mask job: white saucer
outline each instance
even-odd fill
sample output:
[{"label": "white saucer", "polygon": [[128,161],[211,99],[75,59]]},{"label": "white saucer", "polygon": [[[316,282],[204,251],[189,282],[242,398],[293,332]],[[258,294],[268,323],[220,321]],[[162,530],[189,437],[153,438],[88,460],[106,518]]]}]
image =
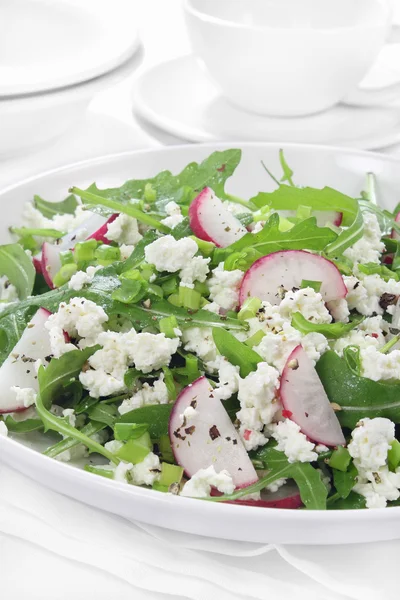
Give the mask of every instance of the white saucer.
[{"label": "white saucer", "polygon": [[180,57],[158,65],[142,73],[135,81],[133,93],[134,108],[139,116],[167,132],[185,140],[196,142],[204,142],[228,140],[296,142],[356,147],[362,149],[376,149],[396,143],[400,138],[400,108],[382,107],[364,108],[340,105],[324,113],[302,118],[270,118],[244,112],[229,104],[222,96],[192,55]]},{"label": "white saucer", "polygon": [[139,37],[130,0],[59,0],[55,1],[43,0],[0,0],[1,35],[0,40],[0,96],[8,96],[37,93],[77,84],[105,74],[116,68],[132,56],[139,46]]}]

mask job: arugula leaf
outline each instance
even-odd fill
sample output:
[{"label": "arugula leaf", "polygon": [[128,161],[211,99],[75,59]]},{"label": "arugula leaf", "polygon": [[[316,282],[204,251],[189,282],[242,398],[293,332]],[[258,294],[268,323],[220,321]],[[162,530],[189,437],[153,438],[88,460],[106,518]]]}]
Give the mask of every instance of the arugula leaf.
[{"label": "arugula leaf", "polygon": [[120,187],[100,190],[94,184],[86,190],[121,203],[127,203],[132,199],[146,199],[145,193],[149,186],[154,196],[154,201],[166,200],[170,201],[174,200],[179,204],[183,202],[190,202],[204,187],[210,186],[219,198],[227,198],[224,188],[226,180],[233,174],[241,159],[241,149],[230,149],[219,152],[215,152],[208,157],[200,164],[193,162],[186,166],[178,175],[174,175],[169,171],[164,171],[152,178],[141,180],[130,180]]},{"label": "arugula leaf", "polygon": [[266,223],[261,231],[255,234],[248,233],[231,245],[226,248],[216,250],[214,260],[223,260],[232,252],[240,251],[250,246],[265,256],[266,255],[280,250],[295,249],[323,250],[337,239],[337,234],[329,228],[317,226],[315,217],[311,217],[302,221],[289,230],[282,232],[279,228],[279,214],[273,213]]},{"label": "arugula leaf", "polygon": [[244,378],[257,369],[257,364],[263,361],[262,357],[248,346],[238,340],[230,333],[224,329],[217,329],[213,328],[213,337],[215,345],[222,356],[225,356],[230,363],[239,367],[240,369],[240,376]]},{"label": "arugula leaf", "polygon": [[119,423],[123,423],[148,424],[150,437],[153,439],[158,439],[163,435],[168,435],[168,424],[172,408],[172,404],[161,404],[157,405],[150,405],[134,409],[120,416],[116,422]]},{"label": "arugula leaf", "polygon": [[11,415],[7,415],[4,420],[5,423],[9,432],[18,433],[26,433],[43,429],[43,424],[41,420],[33,418],[22,421],[16,421]]},{"label": "arugula leaf", "polygon": [[316,366],[318,374],[330,401],[340,406],[340,410],[336,414],[342,426],[353,429],[361,418],[387,417],[396,423],[400,423],[400,383],[374,381],[356,374],[348,365],[345,359],[340,358],[334,351],[327,351],[320,359]]},{"label": "arugula leaf", "polygon": [[337,492],[341,498],[347,498],[350,494],[353,488],[356,483],[356,478],[358,474],[357,468],[352,463],[346,472],[344,472],[336,469],[332,469],[334,486]]},{"label": "arugula leaf", "polygon": [[38,374],[38,380],[42,405],[43,404],[46,408],[50,408],[55,397],[63,391],[63,388],[79,375],[83,365],[91,355],[93,355],[101,346],[95,346],[79,350],[75,350],[65,353],[59,358],[53,358],[46,368],[40,368]]},{"label": "arugula leaf", "polygon": [[58,239],[65,235],[65,232],[60,231],[55,229],[47,228],[42,228],[14,227],[10,227],[10,232],[23,238],[27,236],[37,236],[50,238],[54,238]]},{"label": "arugula leaf", "polygon": [[[46,449],[47,450],[42,453],[50,458],[54,458],[63,452],[71,449],[79,445],[82,442],[74,437],[67,436],[62,440]],[[93,422],[89,422],[80,430],[83,435],[87,437],[90,437],[102,430],[106,429],[106,425],[102,423]],[[42,428],[44,424],[41,422]]]},{"label": "arugula leaf", "polygon": [[366,317],[359,316],[355,317],[350,323],[339,323],[341,322],[326,324],[318,324],[308,321],[301,313],[297,312],[292,314],[292,321],[290,325],[305,335],[312,332],[320,333],[329,339],[337,339],[345,335],[360,324],[364,319]]},{"label": "arugula leaf", "polygon": [[35,270],[31,260],[27,255],[21,245],[17,244],[8,244],[0,246],[0,275],[5,275],[7,278],[17,289],[19,298],[22,300],[26,299],[32,292],[35,279]]},{"label": "arugula leaf", "polygon": [[145,259],[145,247],[159,238],[154,231],[147,231],[143,237],[136,245],[131,255],[125,261],[120,263],[118,270],[119,274],[125,272],[131,269],[135,269],[139,267]]},{"label": "arugula leaf", "polygon": [[292,179],[293,173],[293,171],[289,166],[286,161],[284,154],[283,149],[279,149],[279,158],[281,166],[283,171],[283,175],[281,178],[281,182],[283,182],[287,181],[290,186],[295,186]]},{"label": "arugula leaf", "polygon": [[56,215],[61,214],[74,214],[78,205],[78,203],[74,195],[71,194],[64,200],[60,202],[50,202],[46,201],[39,196],[35,194],[33,201],[34,207],[41,212],[44,217],[51,219]]},{"label": "arugula leaf", "polygon": [[399,275],[386,266],[373,263],[367,263],[365,264],[358,264],[357,267],[360,272],[367,275],[378,274],[380,278],[387,282],[392,279],[399,281]]},{"label": "arugula leaf", "polygon": [[366,508],[366,498],[354,492],[352,492],[344,499],[343,497],[335,502],[329,503],[327,508],[330,510],[353,510]]},{"label": "arugula leaf", "polygon": [[114,426],[117,416],[117,409],[114,405],[110,404],[106,404],[99,402],[88,410],[87,413],[88,417],[93,421],[104,424],[111,428]]}]

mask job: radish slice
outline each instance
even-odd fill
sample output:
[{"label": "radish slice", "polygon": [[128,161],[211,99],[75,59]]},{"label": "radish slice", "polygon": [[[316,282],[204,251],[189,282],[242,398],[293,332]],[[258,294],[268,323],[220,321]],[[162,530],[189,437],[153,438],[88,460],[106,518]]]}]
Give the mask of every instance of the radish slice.
[{"label": "radish slice", "polygon": [[[87,239],[96,239],[97,241],[101,241],[104,244],[110,244],[110,240],[106,237],[108,229],[108,225],[114,221],[119,215],[117,213],[112,215],[106,220],[102,226],[101,226],[95,231],[90,235],[89,235]],[[101,218],[104,220],[103,216]]]},{"label": "radish slice", "polygon": [[[319,227],[323,227],[330,223],[334,224],[336,226],[341,226],[343,216],[341,212],[333,211],[326,211],[314,210],[311,215],[315,217]],[[283,217],[296,217],[296,211],[292,210],[279,210],[278,213]]]},{"label": "radish slice", "polygon": [[52,313],[41,307],[35,314],[28,324],[21,337],[6,360],[0,368],[0,383],[1,387],[0,402],[0,413],[5,413],[24,410],[26,407],[19,401],[17,401],[16,392],[11,390],[11,387],[16,386],[23,388],[33,388],[36,392],[38,389],[38,382],[34,363],[39,359],[44,360],[52,354],[50,343],[49,332],[45,327],[45,324]]},{"label": "radish slice", "polygon": [[220,199],[216,196],[211,188],[206,187],[192,202],[189,208],[189,216],[190,226],[194,234],[199,238],[203,240],[212,242],[218,247],[226,247],[233,243],[245,235],[248,231],[241,223],[223,204]]},{"label": "radish slice", "polygon": [[263,508],[297,509],[303,506],[303,504],[297,486],[286,484],[277,490],[279,491],[273,493],[265,491],[261,492],[261,499],[257,500],[245,499],[241,499],[234,501],[227,501],[230,503]]},{"label": "radish slice", "polygon": [[[396,232],[393,228],[392,230],[391,237],[396,240],[400,240],[400,234]],[[395,218],[395,222],[398,223],[400,222],[400,212],[398,212]]]},{"label": "radish slice", "polygon": [[42,273],[42,252],[41,251],[32,258],[33,264],[37,273]]},{"label": "radish slice", "polygon": [[273,253],[256,261],[245,274],[240,290],[240,305],[249,297],[256,297],[262,300],[267,301],[274,305],[280,304],[282,297],[280,290],[290,290],[294,287],[299,288],[303,280],[308,280],[321,282],[320,292],[325,302],[346,297],[347,290],[340,272],[332,262],[322,257],[303,250],[287,250]]},{"label": "radish slice", "polygon": [[[226,469],[232,477],[236,488],[240,488],[248,486],[258,480],[256,472],[240,438],[221,402],[212,395],[212,388],[204,375],[181,392],[176,401],[172,410],[169,423],[169,434],[174,455],[178,464],[184,468],[187,476],[192,477],[198,470],[213,465],[217,472]],[[183,418],[183,413],[188,407],[192,407],[196,412],[192,418]]]},{"label": "radish slice", "polygon": [[339,422],[311,360],[300,344],[293,351],[288,358],[282,374],[280,388],[280,397],[285,410],[290,411],[292,420],[299,425],[301,431],[313,441],[329,446],[345,445],[345,439]]},{"label": "radish slice", "polygon": [[60,246],[44,242],[42,247],[41,260],[41,271],[47,284],[48,284],[51,289],[55,287],[53,283],[54,277],[61,267],[61,263],[60,254],[62,250]]}]

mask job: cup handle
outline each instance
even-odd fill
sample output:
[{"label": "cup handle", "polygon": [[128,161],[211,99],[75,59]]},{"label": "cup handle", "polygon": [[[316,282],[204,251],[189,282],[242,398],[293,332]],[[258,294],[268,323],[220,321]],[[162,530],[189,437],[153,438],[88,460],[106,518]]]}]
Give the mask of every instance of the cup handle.
[{"label": "cup handle", "polygon": [[[379,106],[393,102],[400,99],[400,81],[385,87],[372,90],[365,90],[357,88],[342,100],[346,104],[360,106]],[[393,25],[386,44],[400,44],[400,25]]]}]

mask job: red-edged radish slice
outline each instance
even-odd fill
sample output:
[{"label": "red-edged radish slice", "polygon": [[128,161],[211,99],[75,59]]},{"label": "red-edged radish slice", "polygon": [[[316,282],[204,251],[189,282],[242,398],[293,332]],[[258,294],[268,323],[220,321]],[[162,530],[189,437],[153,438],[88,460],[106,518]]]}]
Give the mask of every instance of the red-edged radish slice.
[{"label": "red-edged radish slice", "polygon": [[288,358],[282,373],[280,388],[280,397],[285,410],[290,411],[292,420],[300,427],[302,432],[313,441],[329,446],[345,445],[345,439],[339,422],[311,360],[300,344],[293,351]]},{"label": "red-edged radish slice", "polygon": [[234,501],[228,501],[229,503],[263,508],[297,509],[303,506],[303,504],[297,486],[289,484],[285,484],[276,492],[269,492],[265,491],[261,492],[261,497],[259,500],[245,499],[241,499]]},{"label": "red-edged radish slice", "polygon": [[[396,231],[393,229],[392,228],[391,237],[396,240],[400,240],[400,234]],[[395,218],[395,222],[398,223],[400,223],[400,212],[398,212]]]},{"label": "red-edged radish slice", "polygon": [[46,242],[44,242],[42,246],[41,261],[41,271],[48,286],[53,289],[55,287],[53,283],[54,277],[61,267],[61,263],[60,254],[62,250],[60,246]]},{"label": "red-edged radish slice", "polygon": [[[212,395],[212,388],[204,376],[185,388],[179,395],[172,410],[169,423],[169,435],[174,455],[178,464],[183,467],[187,476],[191,477],[199,470],[213,465],[217,472],[226,469],[232,477],[236,488],[245,487],[258,480],[256,472],[240,438],[221,402]],[[196,414],[191,418],[183,419],[182,415],[188,407],[195,408]]]},{"label": "red-edged radish slice", "polygon": [[111,223],[120,215],[116,213],[110,216],[103,225],[96,230],[90,235],[89,235],[87,239],[96,239],[97,241],[101,241],[104,244],[110,244],[110,240],[105,236],[107,236],[108,226]]},{"label": "red-edged radish slice", "polygon": [[256,297],[262,300],[267,301],[274,305],[280,304],[282,298],[281,289],[290,290],[294,287],[299,288],[303,280],[308,280],[321,282],[320,292],[325,302],[347,296],[347,290],[340,272],[332,262],[322,257],[303,250],[287,250],[273,253],[256,261],[245,274],[240,289],[240,305],[249,297]]},{"label": "red-edged radish slice", "polygon": [[[341,226],[343,216],[341,212],[333,211],[326,211],[316,210],[311,212],[311,216],[314,216],[316,219],[318,227],[323,227],[330,223],[336,226]],[[279,210],[278,213],[283,217],[287,218],[292,217],[296,217],[296,211],[288,210]]]},{"label": "red-edged radish slice", "polygon": [[33,264],[37,273],[42,273],[42,252],[40,251],[39,253],[32,257]]},{"label": "red-edged radish slice", "polygon": [[224,206],[220,199],[216,196],[211,188],[206,187],[191,203],[189,209],[189,216],[190,226],[194,234],[199,238],[203,240],[212,242],[218,247],[226,247],[233,243],[242,237],[247,233],[246,229],[236,217]]},{"label": "red-edged radish slice", "polygon": [[20,411],[26,408],[21,401],[17,401],[17,396],[15,391],[11,390],[12,386],[17,386],[21,388],[33,388],[36,392],[38,389],[38,384],[34,362],[39,359],[45,360],[52,353],[50,344],[49,331],[44,327],[51,313],[44,308],[40,308],[29,322],[20,339],[14,347],[12,351],[0,368],[0,384],[1,388],[0,401],[0,413],[4,413]]}]

